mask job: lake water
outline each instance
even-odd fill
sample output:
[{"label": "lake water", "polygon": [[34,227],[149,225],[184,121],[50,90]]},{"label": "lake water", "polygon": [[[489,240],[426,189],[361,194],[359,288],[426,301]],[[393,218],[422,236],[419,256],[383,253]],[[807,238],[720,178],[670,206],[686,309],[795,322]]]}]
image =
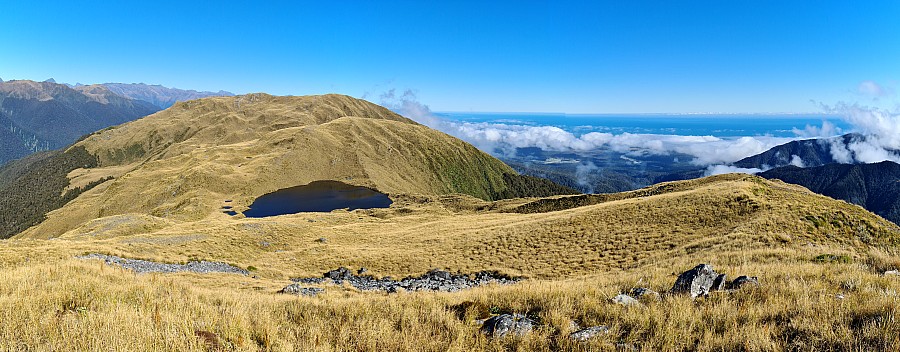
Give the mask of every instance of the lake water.
[{"label": "lake water", "polygon": [[825,120],[844,131],[849,131],[852,127],[836,115],[820,114],[585,114],[485,113],[442,112],[434,114],[450,121],[478,123],[491,123],[513,125],[542,126],[554,126],[578,135],[593,132],[647,134],[683,135],[727,137],[755,136],[796,137],[793,128],[803,130],[807,125],[821,127]]},{"label": "lake water", "polygon": [[351,185],[338,181],[324,180],[310,183],[310,184],[283,189],[261,196],[252,203],[247,211],[243,212],[246,217],[255,218],[307,212],[328,212],[338,209],[349,209],[347,210],[378,208],[387,208],[393,203],[387,195],[369,188]]}]

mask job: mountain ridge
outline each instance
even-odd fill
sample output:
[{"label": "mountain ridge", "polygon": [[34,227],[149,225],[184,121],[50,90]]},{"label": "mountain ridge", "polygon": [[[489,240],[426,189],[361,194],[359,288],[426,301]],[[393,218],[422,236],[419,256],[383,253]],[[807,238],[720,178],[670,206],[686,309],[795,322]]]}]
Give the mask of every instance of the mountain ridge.
[{"label": "mountain ridge", "polygon": [[222,90],[217,92],[190,90],[166,87],[161,85],[153,85],[142,83],[103,83],[96,86],[102,86],[117,94],[134,99],[148,102],[162,109],[166,109],[178,102],[191,100],[215,96],[233,96],[236,94]]},{"label": "mountain ridge", "polygon": [[60,148],[70,144],[83,135],[105,127],[122,123],[156,112],[157,108],[148,103],[120,96],[102,87],[80,87],[76,89],[56,83],[21,80],[0,82],[0,130],[4,130],[0,139],[0,164],[23,157],[31,153]]}]

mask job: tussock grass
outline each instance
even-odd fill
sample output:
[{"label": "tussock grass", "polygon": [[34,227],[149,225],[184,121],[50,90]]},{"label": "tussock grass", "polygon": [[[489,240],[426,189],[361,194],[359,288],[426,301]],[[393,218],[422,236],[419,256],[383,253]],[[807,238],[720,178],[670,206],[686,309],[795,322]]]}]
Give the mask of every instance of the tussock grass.
[{"label": "tussock grass", "polygon": [[[58,263],[0,269],[0,313],[5,324],[0,325],[0,350],[204,350],[208,347],[196,332],[211,332],[225,350],[364,350],[368,351],[616,350],[616,345],[628,344],[641,350],[708,351],[731,350],[769,351],[784,350],[895,350],[900,347],[900,322],[898,318],[900,279],[878,276],[861,263],[825,263],[788,259],[766,264],[721,264],[716,267],[734,277],[742,273],[761,277],[762,286],[731,293],[720,292],[695,301],[683,296],[664,296],[664,301],[626,308],[609,302],[610,297],[640,285],[662,291],[672,286],[675,271],[689,268],[698,260],[676,259],[669,266],[603,273],[571,280],[532,280],[513,286],[491,286],[458,293],[364,293],[332,287],[320,298],[295,297],[275,294],[272,289],[234,288],[251,279],[235,275],[137,275],[96,262],[69,260]],[[476,320],[488,312],[524,312],[540,321],[540,327],[528,337],[491,340],[479,334]],[[612,332],[583,344],[567,340],[572,319],[582,326],[608,325]],[[780,257],[780,253],[760,251],[751,255]]]},{"label": "tussock grass", "polygon": [[[748,176],[728,175],[656,188],[652,194],[604,201],[596,204],[525,214],[507,212],[533,199],[489,203],[465,198],[401,197],[390,210],[302,214],[262,219],[235,219],[216,213],[198,221],[157,221],[149,215],[100,218],[53,240],[12,239],[0,244],[0,350],[202,350],[279,351],[383,351],[620,350],[632,347],[644,351],[859,351],[900,349],[897,313],[900,277],[881,275],[898,264],[898,227],[858,207],[818,196],[801,188]],[[514,286],[489,286],[456,293],[403,293],[391,295],[333,286],[316,298],[276,294],[294,276],[315,276],[339,266],[366,267],[375,275],[407,276],[438,267],[463,272],[494,270],[532,278]],[[740,275],[758,276],[763,286],[732,293],[719,293],[694,301],[686,297],[665,296],[663,301],[628,308],[610,303],[610,298],[639,286],[663,292],[671,287],[679,273],[705,262],[734,278]],[[229,274],[136,274],[98,262],[72,259],[89,252],[174,263],[195,259],[220,261],[255,270],[252,277]],[[503,311],[527,314],[541,323],[531,335],[496,340],[480,335],[477,320]],[[582,326],[608,325],[611,333],[581,344],[567,340],[572,319]]]}]

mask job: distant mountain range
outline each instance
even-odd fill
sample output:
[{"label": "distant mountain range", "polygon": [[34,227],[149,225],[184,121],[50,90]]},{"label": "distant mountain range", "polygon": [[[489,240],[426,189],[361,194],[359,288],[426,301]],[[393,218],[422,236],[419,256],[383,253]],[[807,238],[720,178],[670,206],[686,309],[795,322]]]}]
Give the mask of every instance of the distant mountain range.
[{"label": "distant mountain range", "polygon": [[801,185],[817,193],[859,205],[895,223],[900,224],[900,164],[888,161],[871,164],[838,164],[834,163],[816,167],[802,168],[795,166],[789,166],[777,168],[758,174],[766,179],[779,179],[785,182]]},{"label": "distant mountain range", "polygon": [[202,92],[163,87],[158,85],[110,83],[90,85],[78,85],[58,84],[53,78],[40,82],[26,80],[0,81],[0,165],[36,152],[57,149],[67,146],[86,134],[111,126],[131,121],[167,108],[177,102],[212,96],[233,96],[231,92]]},{"label": "distant mountain range", "polygon": [[156,112],[160,109],[150,103],[121,96],[102,86],[82,86],[74,88],[50,82],[40,82],[17,80],[0,83],[0,164],[22,157],[34,152],[50,150],[67,146],[82,136],[106,127],[130,121]]},{"label": "distant mountain range", "polygon": [[186,90],[164,87],[160,85],[149,85],[141,83],[134,84],[112,83],[103,83],[102,86],[119,95],[138,100],[149,102],[161,109],[165,109],[180,101],[184,101],[213,96],[234,96],[233,93],[221,90],[217,92]]}]

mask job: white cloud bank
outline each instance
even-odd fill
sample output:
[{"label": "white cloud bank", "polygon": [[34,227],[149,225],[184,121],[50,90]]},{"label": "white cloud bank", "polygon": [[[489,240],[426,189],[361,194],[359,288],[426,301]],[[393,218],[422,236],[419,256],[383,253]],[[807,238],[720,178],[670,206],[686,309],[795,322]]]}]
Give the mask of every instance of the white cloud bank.
[{"label": "white cloud bank", "polygon": [[381,104],[411,119],[464,140],[483,150],[504,155],[514,155],[516,148],[535,147],[550,151],[571,152],[587,151],[604,148],[631,155],[669,155],[675,153],[686,154],[694,157],[692,163],[701,166],[734,162],[748,156],[757,154],[783,143],[789,142],[792,138],[762,137],[743,137],[731,139],[725,139],[712,136],[693,136],[625,133],[619,134],[592,132],[578,136],[561,128],[550,126],[532,126],[511,124],[458,122],[445,120],[434,115],[427,106],[418,102],[414,92],[409,90],[398,96],[393,89],[381,96]]},{"label": "white cloud bank", "polygon": [[890,111],[882,109],[861,106],[856,104],[850,105],[842,103],[834,107],[822,106],[828,111],[838,114],[854,127],[854,131],[862,137],[856,138],[845,146],[839,139],[832,139],[828,141],[832,157],[837,161],[843,163],[875,163],[883,161],[891,161],[900,163],[900,113]]},{"label": "white cloud bank", "polygon": [[[535,147],[550,151],[569,152],[581,152],[604,148],[634,156],[684,154],[692,156],[692,164],[707,168],[706,174],[711,175],[729,172],[757,173],[765,170],[737,168],[725,165],[744,158],[761,153],[773,147],[798,139],[834,137],[845,132],[826,120],[821,126],[807,126],[803,129],[794,129],[795,138],[762,136],[731,138],[722,138],[711,136],[696,136],[624,133],[618,134],[591,132],[579,136],[557,127],[499,123],[476,123],[449,121],[434,115],[427,106],[418,102],[415,93],[409,89],[399,96],[394,89],[381,95],[381,104],[411,119],[469,142],[482,150],[501,155],[514,155],[516,148]],[[889,160],[900,163],[900,155],[895,151],[900,150],[900,115],[886,111],[852,105],[841,104],[835,107],[822,106],[826,111],[839,115],[865,137],[844,146],[840,138],[824,139],[823,143],[830,143],[832,156],[836,161],[844,163],[863,162],[868,163]],[[804,161],[793,154],[789,163],[798,166],[805,166]],[[861,85],[860,89],[878,93],[879,86]]]}]

